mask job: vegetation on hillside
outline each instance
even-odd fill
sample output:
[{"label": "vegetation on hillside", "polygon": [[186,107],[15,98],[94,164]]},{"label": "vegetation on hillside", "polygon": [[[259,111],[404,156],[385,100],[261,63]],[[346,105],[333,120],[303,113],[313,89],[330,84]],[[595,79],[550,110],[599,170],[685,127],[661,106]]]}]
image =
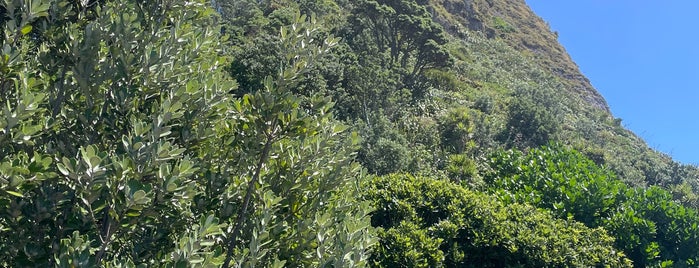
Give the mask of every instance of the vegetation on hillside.
[{"label": "vegetation on hillside", "polygon": [[0,3],[0,102],[0,267],[174,266],[179,267],[546,267],[633,266],[690,267],[699,265],[699,184],[697,167],[681,165],[652,150],[618,123],[542,22],[520,1],[382,0],[194,0],[123,1],[9,0]]}]

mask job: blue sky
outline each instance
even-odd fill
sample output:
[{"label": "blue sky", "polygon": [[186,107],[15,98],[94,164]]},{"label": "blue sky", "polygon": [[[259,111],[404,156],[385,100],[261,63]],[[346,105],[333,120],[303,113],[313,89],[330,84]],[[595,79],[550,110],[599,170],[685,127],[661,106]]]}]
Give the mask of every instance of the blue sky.
[{"label": "blue sky", "polygon": [[699,83],[699,0],[634,0],[585,0],[579,1],[557,0],[525,0],[536,13],[547,21],[553,30],[559,32],[559,40],[593,85],[607,100],[615,117],[621,118],[624,125],[645,139],[651,147],[668,154],[678,161],[688,164],[699,164]]}]

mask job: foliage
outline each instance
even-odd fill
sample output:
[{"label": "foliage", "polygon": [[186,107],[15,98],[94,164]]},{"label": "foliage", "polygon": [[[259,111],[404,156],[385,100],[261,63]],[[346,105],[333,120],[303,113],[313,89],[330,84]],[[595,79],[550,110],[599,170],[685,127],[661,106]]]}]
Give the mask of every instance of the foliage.
[{"label": "foliage", "polygon": [[380,245],[372,257],[373,265],[379,267],[474,267],[489,267],[600,266],[608,265],[614,267],[630,266],[630,262],[612,247],[613,239],[601,228],[591,229],[570,219],[565,220],[555,219],[550,214],[527,205],[516,204],[504,205],[487,195],[470,191],[446,181],[408,175],[395,174],[376,178],[369,182],[369,190],[362,196],[376,204],[378,209],[372,216],[372,225],[383,228],[380,232]]},{"label": "foliage", "polygon": [[441,143],[442,147],[446,147],[445,150],[456,153],[462,153],[469,149],[469,142],[473,136],[474,128],[470,118],[469,109],[457,108],[455,109],[450,109],[447,114],[439,118],[439,130],[441,134]]},{"label": "foliage", "polygon": [[[0,199],[0,266],[192,266],[332,267],[361,266],[479,267],[628,266],[627,255],[636,266],[697,266],[698,168],[679,164],[654,151],[610,116],[605,104],[564,53],[523,3],[501,1],[349,0],[194,0],[125,1],[5,0],[0,9]],[[549,142],[553,140],[582,150],[582,154]],[[550,144],[524,153],[499,148],[527,149]],[[367,182],[365,172],[384,176]],[[387,175],[400,171],[423,175]]]},{"label": "foliage", "polygon": [[446,66],[449,60],[449,55],[443,46],[447,41],[440,25],[431,20],[431,16],[424,7],[414,0],[362,0],[357,2],[349,19],[353,29],[353,36],[362,36],[367,38],[371,45],[376,47],[371,50],[375,53],[386,50],[389,54],[388,66],[398,64],[406,69],[412,57],[415,62],[410,69],[412,75],[421,74],[425,69]]},{"label": "foliage", "polygon": [[337,42],[333,38],[316,39],[314,25],[303,17],[294,18],[296,24],[281,30],[280,46],[285,52],[280,73],[262,80],[264,85],[236,98],[229,95],[237,86],[224,70],[228,61],[220,44],[226,44],[209,1],[127,1],[79,2],[33,0],[28,1],[5,1],[2,6],[7,15],[3,22],[1,92],[5,107],[0,112],[0,208],[0,266],[186,266],[190,267],[235,266],[362,266],[374,241],[366,214],[370,211],[368,203],[356,203],[360,175],[352,155],[358,138],[332,117],[330,99],[318,95],[303,99],[292,92],[308,66]]},{"label": "foliage", "polygon": [[610,171],[600,167],[580,153],[565,148],[560,145],[551,144],[543,147],[532,149],[525,155],[517,151],[500,151],[493,154],[488,161],[491,172],[485,175],[486,185],[504,201],[508,203],[522,202],[531,204],[551,210],[560,218],[571,217],[589,226],[599,226],[601,220],[610,217],[620,202],[619,194],[624,192],[627,188]]},{"label": "foliage", "polygon": [[[425,7],[414,0],[362,0],[356,2],[348,19],[346,32],[348,41],[355,51],[363,57],[367,57],[380,66],[387,67],[400,75],[402,85],[410,89],[412,97],[418,100],[426,96],[428,88],[424,74],[426,70],[451,66],[452,59],[449,52],[444,46],[447,42],[447,38],[441,26],[433,21],[430,14]],[[400,86],[393,90],[401,90]]]},{"label": "foliage", "polygon": [[[204,2],[166,3],[126,1],[69,3],[65,1],[7,1],[2,6],[8,10],[15,10],[3,26],[5,33],[3,59],[21,59],[22,65],[9,64],[2,74],[4,87],[17,93],[6,97],[8,108],[26,116],[14,119],[15,112],[2,114],[13,134],[3,137],[3,148],[12,148],[2,157],[2,177],[15,183],[2,187],[16,194],[2,197],[2,234],[3,266],[46,266],[107,265],[161,263],[200,265],[204,262],[217,263],[215,237],[223,235],[218,218],[210,214],[193,214],[190,209],[196,191],[200,160],[192,157],[198,143],[225,113],[226,91],[235,86],[220,72],[222,60],[215,46],[218,40],[213,13]],[[33,19],[35,27],[17,32],[14,27]]]},{"label": "foliage", "polygon": [[477,168],[474,160],[470,158],[464,154],[455,154],[449,156],[449,162],[446,170],[449,178],[458,182],[467,182],[472,183],[476,181],[474,179],[477,175]]},{"label": "foliage", "polygon": [[280,263],[293,266],[360,265],[365,261],[365,250],[373,244],[365,215],[369,210],[367,204],[353,203],[351,197],[359,191],[351,188],[356,182],[358,168],[352,161],[357,137],[332,118],[330,98],[316,95],[309,97],[296,96],[293,90],[299,79],[318,58],[337,42],[331,38],[315,42],[316,28],[302,16],[290,27],[282,28],[280,48],[290,67],[282,69],[276,78],[269,76],[263,80],[263,86],[234,101],[232,117],[217,134],[227,150],[214,153],[222,144],[215,140],[208,144],[209,159],[220,159],[211,166],[212,176],[225,178],[231,176],[238,178],[227,188],[207,196],[209,209],[221,210],[223,218],[234,217],[228,255],[236,265],[257,265],[268,266]]},{"label": "foliage", "polygon": [[373,126],[363,125],[361,128],[362,134],[365,138],[359,151],[358,159],[369,172],[376,174],[383,175],[407,170],[411,160],[409,154],[409,150],[406,146],[407,142],[404,136],[398,131],[392,125],[387,119],[380,117],[372,120]]},{"label": "foliage", "polygon": [[600,167],[580,153],[554,144],[540,148],[531,150],[525,155],[516,151],[501,151],[493,154],[489,162],[491,170],[485,177],[490,190],[507,203],[516,202],[523,202],[553,211],[558,218],[566,219],[570,217],[590,227],[603,227],[616,238],[615,247],[624,251],[637,267],[644,267],[668,262],[683,266],[692,266],[696,264],[699,239],[696,232],[699,225],[699,213],[694,209],[683,206],[673,201],[671,193],[657,187],[644,188],[628,188],[608,170]]},{"label": "foliage", "polygon": [[508,116],[506,132],[502,134],[505,138],[504,142],[520,148],[538,147],[547,143],[555,138],[560,128],[559,119],[555,117],[560,114],[557,107],[558,103],[548,91],[539,89],[531,89],[524,87],[518,89],[513,95],[507,112]]},{"label": "foliage", "polygon": [[605,226],[617,239],[616,244],[619,249],[623,249],[634,261],[637,267],[641,267],[665,263],[672,263],[679,267],[690,267],[698,265],[699,255],[696,250],[699,246],[699,213],[694,209],[685,207],[674,202],[670,194],[666,191],[657,187],[651,187],[647,189],[636,189],[627,191],[625,195],[626,201],[618,208],[616,213],[605,222]]}]

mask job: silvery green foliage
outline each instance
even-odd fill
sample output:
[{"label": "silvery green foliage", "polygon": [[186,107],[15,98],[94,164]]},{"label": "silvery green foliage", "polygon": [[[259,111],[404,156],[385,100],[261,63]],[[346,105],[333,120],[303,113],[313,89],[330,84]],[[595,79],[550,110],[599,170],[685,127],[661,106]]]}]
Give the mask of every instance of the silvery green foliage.
[{"label": "silvery green foliage", "polygon": [[220,127],[217,135],[225,142],[208,144],[213,148],[226,148],[222,151],[205,149],[216,156],[206,157],[219,160],[211,164],[212,176],[216,182],[203,200],[217,201],[204,206],[220,211],[221,219],[228,219],[228,248],[226,265],[239,267],[298,266],[361,266],[366,263],[369,248],[375,243],[367,215],[370,210],[369,205],[353,199],[359,189],[359,167],[354,161],[354,150],[358,142],[357,136],[335,120],[330,112],[332,105],[331,99],[318,95],[299,97],[292,90],[311,65],[338,42],[335,38],[316,39],[315,19],[299,15],[294,25],[281,28],[280,39],[285,58],[277,76],[265,78],[262,88],[246,89],[248,93],[233,101],[234,110],[229,114],[230,120]]},{"label": "silvery green foliage", "polygon": [[[237,85],[221,68],[227,61],[223,50],[225,43],[208,0],[113,1],[7,0],[0,4],[3,9],[0,66],[0,230],[0,266],[92,266],[123,267],[144,266],[215,267],[224,264],[227,246],[240,211],[240,198],[255,167],[259,167],[250,209],[240,225],[241,238],[236,241],[234,265],[245,266],[292,263],[344,266],[351,263],[361,265],[366,258],[366,250],[373,244],[366,216],[370,207],[351,199],[351,183],[360,177],[347,144],[354,141],[344,127],[334,122],[329,111],[329,99],[302,100],[285,92],[312,58],[336,42],[328,38],[323,45],[316,45],[310,28],[295,26],[287,30],[290,57],[279,80],[270,79],[270,88],[239,99],[230,99],[228,92]],[[260,158],[260,145],[269,142],[269,154]],[[289,241],[307,242],[295,245]]]},{"label": "silvery green foliage", "polygon": [[3,23],[2,56],[2,92],[5,103],[2,113],[2,188],[6,194],[0,198],[4,213],[0,219],[2,247],[5,253],[0,262],[5,266],[74,266],[146,264],[182,261],[194,266],[213,256],[207,253],[215,248],[212,238],[223,234],[213,215],[191,213],[191,197],[198,191],[199,161],[194,154],[196,146],[222,117],[218,115],[227,109],[226,92],[235,85],[226,81],[220,68],[224,60],[218,53],[218,33],[206,1],[83,1],[79,2],[34,0],[30,1],[5,1],[2,5],[8,15]]}]

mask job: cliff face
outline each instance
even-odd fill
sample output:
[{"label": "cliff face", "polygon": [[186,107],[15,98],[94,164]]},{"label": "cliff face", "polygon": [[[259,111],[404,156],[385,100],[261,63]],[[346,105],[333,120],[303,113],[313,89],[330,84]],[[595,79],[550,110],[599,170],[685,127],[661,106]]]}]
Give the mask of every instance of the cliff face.
[{"label": "cliff face", "polygon": [[517,50],[532,57],[537,64],[559,77],[565,82],[570,93],[575,94],[592,107],[610,114],[609,108],[605,100],[593,87],[557,40],[557,34],[551,31],[549,25],[532,11],[524,0],[430,0],[430,7],[437,21],[442,24],[447,31],[456,36],[460,36],[465,29],[482,33],[489,38],[497,38],[501,39]]}]

